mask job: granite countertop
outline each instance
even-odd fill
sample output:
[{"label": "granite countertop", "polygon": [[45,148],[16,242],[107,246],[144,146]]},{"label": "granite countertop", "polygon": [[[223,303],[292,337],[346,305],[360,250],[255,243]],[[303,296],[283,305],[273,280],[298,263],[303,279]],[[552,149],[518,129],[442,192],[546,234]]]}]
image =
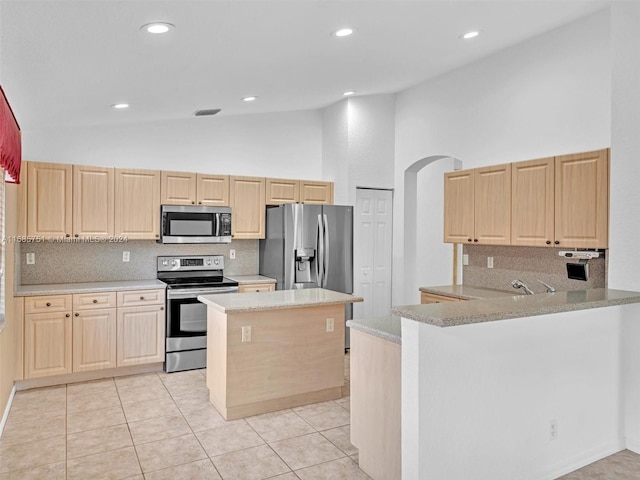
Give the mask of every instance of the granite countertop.
[{"label": "granite countertop", "polygon": [[392,316],[363,319],[354,319],[347,321],[346,326],[353,329],[396,343],[401,344],[401,318],[392,314]]},{"label": "granite countertop", "polygon": [[448,296],[465,300],[495,298],[508,296],[521,295],[520,291],[515,289],[509,290],[501,290],[485,288],[460,285],[447,285],[443,286],[439,286],[421,287],[418,289],[422,292]]},{"label": "granite countertop", "polygon": [[252,292],[239,294],[235,293],[198,296],[199,300],[208,306],[224,313],[232,313],[256,311],[297,308],[316,306],[345,304],[364,301],[361,297],[356,297],[352,295],[319,288],[311,289],[287,290],[280,290],[268,292]]},{"label": "granite countertop", "polygon": [[501,320],[604,307],[634,303],[640,303],[640,292],[618,290],[599,288],[585,290],[556,292],[531,295],[522,295],[465,302],[452,302],[432,304],[401,306],[392,308],[392,314],[437,326],[446,327],[466,325]]},{"label": "granite countertop", "polygon": [[18,297],[23,296],[50,295],[81,293],[88,293],[109,291],[136,290],[143,290],[165,288],[166,284],[156,279],[142,280],[120,281],[56,284],[22,285],[15,288],[14,296]]},{"label": "granite countertop", "polygon": [[270,277],[259,275],[224,275],[231,280],[236,281],[240,284],[263,284],[276,283],[276,280]]}]

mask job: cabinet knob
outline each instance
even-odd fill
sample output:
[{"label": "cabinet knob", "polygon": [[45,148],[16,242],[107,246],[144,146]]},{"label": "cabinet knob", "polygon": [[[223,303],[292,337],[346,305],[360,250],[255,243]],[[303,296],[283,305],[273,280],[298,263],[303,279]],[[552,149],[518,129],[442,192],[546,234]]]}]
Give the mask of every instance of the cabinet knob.
[{"label": "cabinet knob", "polygon": [[159,238],[159,234],[157,234],[156,233],[155,238]]},{"label": "cabinet knob", "polygon": [[79,234],[75,234],[74,237],[77,238],[79,237]]},{"label": "cabinet knob", "polygon": [[553,243],[557,245],[561,243],[560,242],[556,240],[556,241]]},{"label": "cabinet knob", "polygon": [[71,315],[67,313],[65,316],[67,318],[71,317],[69,316]]},{"label": "cabinet knob", "polygon": [[202,203],[202,201],[199,201],[198,204],[201,205]]},{"label": "cabinet knob", "polygon": [[547,240],[546,243],[548,245],[552,244],[551,243],[551,241]]},{"label": "cabinet knob", "polygon": [[98,300],[97,299],[93,299],[93,303],[96,304],[98,303]]},{"label": "cabinet knob", "polygon": [[140,300],[144,300],[146,298],[144,296],[140,296]]},{"label": "cabinet knob", "polygon": [[65,237],[68,237],[66,238],[70,237],[70,234],[66,234]]},{"label": "cabinet knob", "polygon": [[478,239],[474,239],[474,242],[478,242]]},{"label": "cabinet knob", "polygon": [[51,305],[50,301],[49,303],[48,301],[46,304],[47,307],[50,307]]},{"label": "cabinet knob", "polygon": [[75,317],[79,317],[80,314],[76,312],[74,315]]},{"label": "cabinet knob", "polygon": [[472,239],[470,238],[468,238],[468,242],[472,242]]},{"label": "cabinet knob", "polygon": [[161,306],[160,309],[161,311],[164,310],[164,307]]},{"label": "cabinet knob", "polygon": [[191,203],[192,205],[195,204],[195,201],[192,201]]}]

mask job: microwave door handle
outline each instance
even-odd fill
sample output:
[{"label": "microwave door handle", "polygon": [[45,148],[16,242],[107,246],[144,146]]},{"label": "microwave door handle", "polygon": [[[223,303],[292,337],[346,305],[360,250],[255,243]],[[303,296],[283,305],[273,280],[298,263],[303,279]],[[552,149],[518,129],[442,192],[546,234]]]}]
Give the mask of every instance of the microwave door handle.
[{"label": "microwave door handle", "polygon": [[215,236],[218,237],[220,236],[220,213],[216,213],[215,216]]}]

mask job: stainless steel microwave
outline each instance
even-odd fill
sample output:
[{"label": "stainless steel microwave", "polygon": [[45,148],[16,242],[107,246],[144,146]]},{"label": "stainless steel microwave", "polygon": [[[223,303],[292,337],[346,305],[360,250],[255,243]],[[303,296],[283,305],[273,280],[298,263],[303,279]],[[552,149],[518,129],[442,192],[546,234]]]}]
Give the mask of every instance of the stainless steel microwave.
[{"label": "stainless steel microwave", "polygon": [[231,208],[226,207],[161,205],[161,235],[158,243],[189,243],[193,244],[212,243],[231,243]]}]

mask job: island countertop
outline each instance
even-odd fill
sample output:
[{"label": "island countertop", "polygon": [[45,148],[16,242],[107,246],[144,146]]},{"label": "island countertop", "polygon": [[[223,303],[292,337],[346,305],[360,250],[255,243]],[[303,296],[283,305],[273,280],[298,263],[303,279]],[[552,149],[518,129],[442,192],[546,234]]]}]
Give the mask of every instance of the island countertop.
[{"label": "island countertop", "polygon": [[486,299],[512,296],[521,294],[521,292],[515,289],[509,290],[501,290],[461,285],[445,285],[439,286],[419,287],[419,291],[432,294],[448,296],[465,300]]},{"label": "island countertop", "polygon": [[635,303],[640,303],[640,292],[600,288],[584,290],[557,292],[553,293],[529,295],[521,295],[472,301],[417,305],[399,306],[392,309],[392,314],[436,326],[447,327],[533,316]]},{"label": "island countertop", "polygon": [[204,303],[209,307],[224,313],[232,313],[283,309],[300,308],[314,306],[344,304],[348,303],[363,302],[362,298],[348,294],[320,288],[285,290],[266,292],[233,293],[198,296],[198,300]]}]

